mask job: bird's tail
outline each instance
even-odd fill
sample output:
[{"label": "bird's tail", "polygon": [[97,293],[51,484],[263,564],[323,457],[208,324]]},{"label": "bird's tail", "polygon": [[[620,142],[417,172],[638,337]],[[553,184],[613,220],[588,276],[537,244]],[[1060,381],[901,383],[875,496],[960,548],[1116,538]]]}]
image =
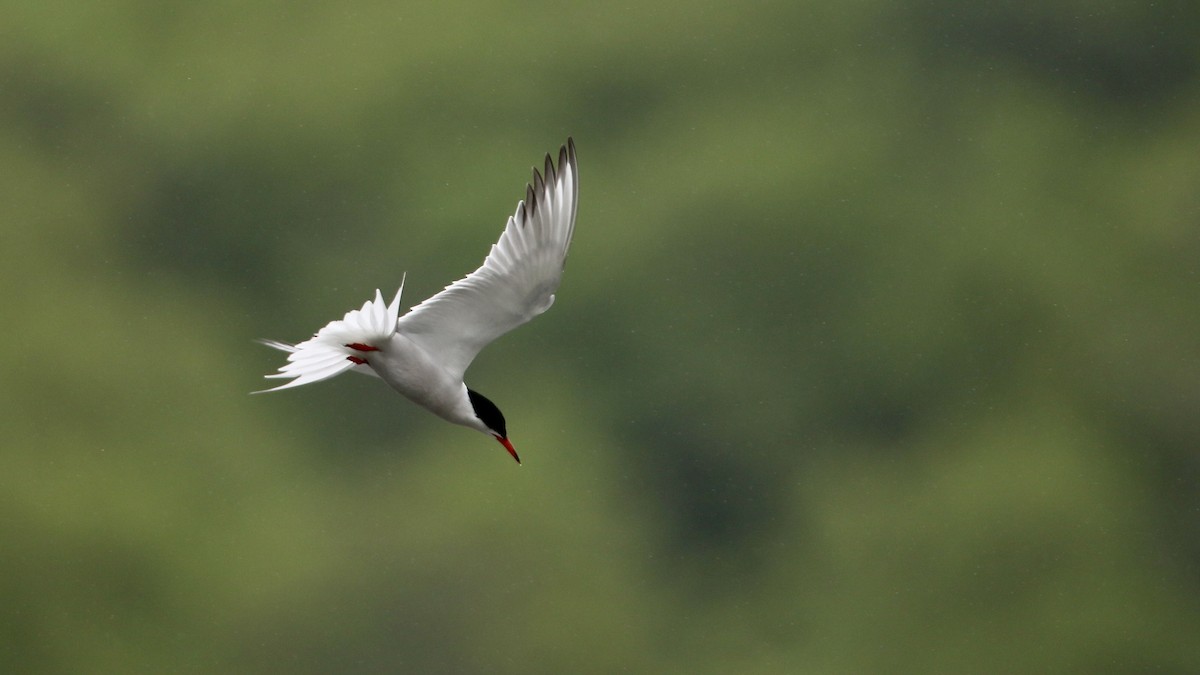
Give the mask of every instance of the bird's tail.
[{"label": "bird's tail", "polygon": [[254,393],[286,389],[324,380],[357,367],[365,372],[372,372],[365,364],[370,352],[387,342],[396,330],[404,281],[391,304],[385,304],[381,292],[377,290],[375,300],[366,302],[361,309],[349,311],[343,319],[332,321],[317,332],[313,338],[294,345],[272,340],[261,340],[261,344],[290,353],[286,364],[265,378],[293,378],[288,382],[280,386]]}]

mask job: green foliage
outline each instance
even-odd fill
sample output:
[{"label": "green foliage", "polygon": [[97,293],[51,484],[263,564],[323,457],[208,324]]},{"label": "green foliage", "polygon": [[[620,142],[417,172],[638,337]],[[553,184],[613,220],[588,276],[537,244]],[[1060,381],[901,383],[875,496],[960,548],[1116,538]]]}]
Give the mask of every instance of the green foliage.
[{"label": "green foliage", "polygon": [[[8,6],[0,49],[0,162],[5,166],[0,385],[0,670],[7,672],[834,673],[857,672],[1197,672],[1200,668],[1199,300],[1200,68],[1194,3],[877,3],[663,3],[622,9],[465,3],[412,8],[384,2],[163,5],[139,0],[65,8],[41,2]],[[409,272],[409,303],[478,265],[538,159],[571,133],[579,145],[582,186],[577,237],[555,310],[486,351],[467,379],[504,409],[524,467],[484,437],[446,425],[364,378],[348,377],[285,394],[249,397],[279,361],[251,338],[299,339]]]}]

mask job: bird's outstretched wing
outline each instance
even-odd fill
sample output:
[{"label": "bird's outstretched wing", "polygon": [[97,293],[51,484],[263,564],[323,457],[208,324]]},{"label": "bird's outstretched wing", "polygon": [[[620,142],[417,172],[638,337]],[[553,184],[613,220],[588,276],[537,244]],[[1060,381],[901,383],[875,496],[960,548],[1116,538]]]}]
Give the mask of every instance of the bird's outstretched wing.
[{"label": "bird's outstretched wing", "polygon": [[398,320],[398,331],[415,342],[456,376],[461,377],[480,350],[500,336],[547,310],[553,303],[573,233],[577,206],[578,180],[575,148],[571,138],[559,151],[557,170],[550,154],[545,158],[544,177],[534,168],[532,184],[527,185],[525,199],[520,202],[497,243],[493,245],[481,267],[413,308]]}]

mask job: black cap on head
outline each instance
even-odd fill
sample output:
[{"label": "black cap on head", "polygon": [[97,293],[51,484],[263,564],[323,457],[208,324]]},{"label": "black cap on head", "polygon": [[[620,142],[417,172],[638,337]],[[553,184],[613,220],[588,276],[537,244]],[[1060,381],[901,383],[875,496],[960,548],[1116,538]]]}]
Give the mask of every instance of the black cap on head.
[{"label": "black cap on head", "polygon": [[487,427],[501,438],[507,438],[506,423],[503,415],[495,404],[478,392],[468,389],[468,396],[476,415]]}]

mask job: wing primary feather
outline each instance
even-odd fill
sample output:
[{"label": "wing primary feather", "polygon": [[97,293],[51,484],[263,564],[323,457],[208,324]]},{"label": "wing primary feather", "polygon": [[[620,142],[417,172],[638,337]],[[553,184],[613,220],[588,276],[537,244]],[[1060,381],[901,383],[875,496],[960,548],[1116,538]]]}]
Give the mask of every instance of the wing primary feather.
[{"label": "wing primary feather", "polygon": [[541,175],[536,167],[532,168],[533,178],[533,192],[538,195],[543,195],[545,191],[545,183],[544,183]]}]

